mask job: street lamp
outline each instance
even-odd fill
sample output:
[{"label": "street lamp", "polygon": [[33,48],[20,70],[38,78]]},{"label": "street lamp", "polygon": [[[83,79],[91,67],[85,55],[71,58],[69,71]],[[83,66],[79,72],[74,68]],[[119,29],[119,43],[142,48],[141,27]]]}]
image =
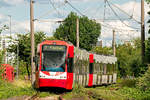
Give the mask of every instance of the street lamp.
[{"label": "street lamp", "polygon": [[8,16],[10,19],[10,28],[9,26],[10,32],[10,38],[11,36],[11,15],[8,15]]}]

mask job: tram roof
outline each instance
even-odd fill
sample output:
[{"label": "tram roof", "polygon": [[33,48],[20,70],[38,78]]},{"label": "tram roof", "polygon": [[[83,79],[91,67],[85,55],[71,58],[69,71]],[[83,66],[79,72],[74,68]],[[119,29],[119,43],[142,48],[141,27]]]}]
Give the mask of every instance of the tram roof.
[{"label": "tram roof", "polygon": [[75,49],[75,56],[80,59],[83,60],[89,60],[89,54],[93,54],[94,55],[94,59],[96,63],[100,63],[111,64],[115,64],[116,61],[117,63],[117,57],[115,57],[111,55],[112,56],[101,55],[93,53],[91,53],[85,50],[77,48],[78,47],[73,48]]}]

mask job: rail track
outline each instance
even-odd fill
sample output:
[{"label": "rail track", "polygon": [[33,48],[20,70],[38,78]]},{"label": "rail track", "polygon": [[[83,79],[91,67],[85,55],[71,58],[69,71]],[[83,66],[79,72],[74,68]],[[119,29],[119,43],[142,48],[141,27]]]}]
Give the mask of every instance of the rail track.
[{"label": "rail track", "polygon": [[53,96],[49,96],[41,98],[40,97],[40,92],[39,91],[35,93],[37,94],[32,95],[32,96],[25,99],[26,100],[64,100],[62,97],[63,94],[61,94]]}]

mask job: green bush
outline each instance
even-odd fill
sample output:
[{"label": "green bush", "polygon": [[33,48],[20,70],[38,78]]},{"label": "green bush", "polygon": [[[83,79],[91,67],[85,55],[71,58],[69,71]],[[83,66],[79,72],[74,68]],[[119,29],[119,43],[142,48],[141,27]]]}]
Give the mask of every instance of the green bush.
[{"label": "green bush", "polygon": [[150,65],[149,68],[145,74],[143,74],[143,76],[139,78],[137,84],[136,85],[138,86],[136,87],[144,91],[150,90]]},{"label": "green bush", "polygon": [[123,88],[119,90],[119,94],[120,93],[125,96],[131,99],[128,100],[150,100],[150,91],[145,91],[145,92],[138,89],[134,88],[123,87]]},{"label": "green bush", "polygon": [[123,87],[135,87],[136,85],[137,79],[124,79],[120,82],[120,86]]}]

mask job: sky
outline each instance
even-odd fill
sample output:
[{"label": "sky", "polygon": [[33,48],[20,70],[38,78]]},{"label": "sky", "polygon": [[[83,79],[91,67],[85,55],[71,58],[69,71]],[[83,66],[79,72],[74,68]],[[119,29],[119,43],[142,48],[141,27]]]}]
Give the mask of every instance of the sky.
[{"label": "sky", "polygon": [[[96,22],[101,23],[102,27],[101,35],[100,36],[99,40],[104,40],[105,45],[111,45],[112,35],[113,28],[116,32],[116,41],[119,42],[128,41],[132,39],[140,36],[140,26],[139,21],[140,23],[141,10],[140,12],[141,6],[141,0],[106,0],[109,2],[108,3],[103,0],[68,0],[69,3],[78,10],[79,11],[77,11],[71,7],[68,3],[65,3],[65,0],[33,0],[35,1],[34,6],[34,18],[39,20],[35,22],[35,31],[44,31],[48,36],[52,36],[55,30],[59,25],[60,24],[53,22],[55,21],[62,20],[66,18],[68,14],[72,11],[77,13],[77,14],[81,16],[80,12],[84,15],[88,16],[91,19],[96,19]],[[0,0],[0,26],[1,28],[4,24],[5,25],[9,26],[10,19],[9,15],[11,15],[11,21],[12,23],[11,28],[12,30],[12,34],[21,33],[26,33],[30,31],[30,0]],[[147,21],[149,17],[147,13],[150,9],[149,10],[149,6],[145,1],[145,16],[146,32],[146,36],[147,38],[147,34],[148,26]],[[6,30],[1,33],[4,34],[9,34],[9,30]]]}]

